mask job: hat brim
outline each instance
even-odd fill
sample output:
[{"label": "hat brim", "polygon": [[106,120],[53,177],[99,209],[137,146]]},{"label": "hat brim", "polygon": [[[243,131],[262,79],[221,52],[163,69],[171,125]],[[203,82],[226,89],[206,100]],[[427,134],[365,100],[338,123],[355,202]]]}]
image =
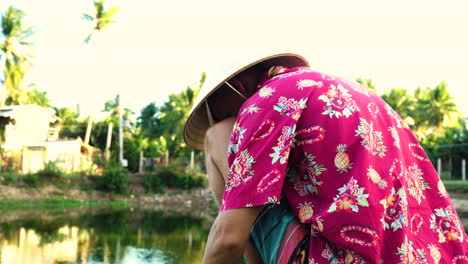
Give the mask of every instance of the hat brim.
[{"label": "hat brim", "polygon": [[306,59],[299,55],[292,53],[282,53],[265,57],[255,60],[250,60],[250,63],[242,64],[246,66],[235,66],[229,67],[222,73],[208,80],[209,76],[202,86],[196,99],[192,107],[192,109],[184,127],[183,134],[184,141],[191,147],[197,149],[202,150],[204,146],[204,137],[209,127],[209,123],[206,108],[202,107],[203,103],[209,96],[220,88],[223,84],[244,71],[250,68],[261,64],[261,68],[265,70],[272,66],[285,66],[291,68],[304,66],[309,68],[309,64]]}]

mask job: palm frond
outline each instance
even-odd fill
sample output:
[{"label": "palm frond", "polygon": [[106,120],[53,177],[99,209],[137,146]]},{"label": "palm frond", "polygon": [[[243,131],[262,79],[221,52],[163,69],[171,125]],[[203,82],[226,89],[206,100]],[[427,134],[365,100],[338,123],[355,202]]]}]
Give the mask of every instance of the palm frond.
[{"label": "palm frond", "polygon": [[87,44],[89,43],[92,37],[92,33],[89,33],[91,34],[87,34],[89,35],[85,38],[84,43]]},{"label": "palm frond", "polygon": [[84,13],[82,13],[82,19],[87,21],[91,21],[90,22],[94,21],[95,18],[92,16],[88,14]]},{"label": "palm frond", "polygon": [[98,1],[94,1],[95,11],[95,17],[98,18],[102,17],[102,16],[104,12],[104,1],[102,0]]},{"label": "palm frond", "polygon": [[110,8],[103,14],[103,16],[101,17],[105,18],[109,18],[115,14],[116,12],[120,11],[120,8],[119,8],[115,6],[114,6]]}]

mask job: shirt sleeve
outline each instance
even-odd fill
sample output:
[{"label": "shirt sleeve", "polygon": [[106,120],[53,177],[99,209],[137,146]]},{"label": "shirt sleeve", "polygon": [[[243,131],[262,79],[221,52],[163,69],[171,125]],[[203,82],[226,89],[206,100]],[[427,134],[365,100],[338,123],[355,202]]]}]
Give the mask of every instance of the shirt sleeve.
[{"label": "shirt sleeve", "polygon": [[265,85],[253,96],[247,100],[241,108],[232,132],[228,152],[228,164],[230,169],[224,191],[223,200],[220,211],[237,208],[258,206],[268,203],[279,203],[289,157],[297,124],[306,105],[308,97],[306,93],[300,91],[295,87],[295,83],[284,80],[270,82]]}]

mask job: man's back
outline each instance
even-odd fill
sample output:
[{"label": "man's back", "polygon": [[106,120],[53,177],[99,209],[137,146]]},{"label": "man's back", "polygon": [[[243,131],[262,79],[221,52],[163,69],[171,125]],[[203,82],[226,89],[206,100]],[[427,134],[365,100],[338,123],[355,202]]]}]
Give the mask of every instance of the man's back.
[{"label": "man's back", "polygon": [[467,249],[468,239],[445,189],[430,161],[410,130],[397,114],[379,97],[360,84],[312,71],[307,68],[291,69],[264,82],[258,92],[246,101],[240,111],[231,138],[228,158],[230,170],[221,210],[279,202],[281,194],[285,195],[299,220],[311,225],[311,244],[309,254],[310,263],[379,263],[451,263],[468,263]]}]

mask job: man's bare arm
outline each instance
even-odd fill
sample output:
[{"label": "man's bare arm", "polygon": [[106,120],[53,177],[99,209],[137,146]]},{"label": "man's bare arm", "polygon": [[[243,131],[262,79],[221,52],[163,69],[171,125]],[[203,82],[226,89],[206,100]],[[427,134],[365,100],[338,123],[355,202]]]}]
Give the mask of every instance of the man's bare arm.
[{"label": "man's bare arm", "polygon": [[[238,264],[247,246],[249,233],[252,226],[261,209],[260,207],[254,207],[252,208],[242,208],[229,210],[221,212],[216,219],[211,229],[206,248],[203,263],[206,264],[218,264],[216,263],[228,264],[233,263]],[[250,264],[251,260],[248,259]]]},{"label": "man's bare arm", "polygon": [[[229,138],[235,121],[234,117],[223,121],[217,124],[213,127],[209,129],[205,138],[205,156],[208,175],[208,179],[210,187],[217,202],[220,204],[223,196],[225,181],[227,180],[229,170],[227,162],[227,151],[229,142]],[[252,246],[250,242],[247,242],[245,246],[245,255],[249,264],[262,263],[255,250]],[[217,236],[220,234],[217,230],[215,234],[210,233],[210,237]],[[214,233],[215,224],[212,229]],[[216,220],[215,223],[223,220]],[[250,232],[251,226],[248,228]],[[207,249],[208,251],[208,244]]]}]

